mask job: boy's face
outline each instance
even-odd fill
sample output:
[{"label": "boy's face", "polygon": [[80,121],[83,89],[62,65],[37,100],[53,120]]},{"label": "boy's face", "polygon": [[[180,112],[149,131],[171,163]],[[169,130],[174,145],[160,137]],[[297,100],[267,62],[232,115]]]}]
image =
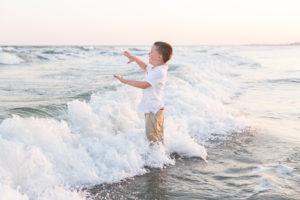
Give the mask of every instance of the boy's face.
[{"label": "boy's face", "polygon": [[157,46],[153,45],[150,52],[149,53],[149,63],[153,65],[158,65],[163,63],[163,57],[157,50]]}]

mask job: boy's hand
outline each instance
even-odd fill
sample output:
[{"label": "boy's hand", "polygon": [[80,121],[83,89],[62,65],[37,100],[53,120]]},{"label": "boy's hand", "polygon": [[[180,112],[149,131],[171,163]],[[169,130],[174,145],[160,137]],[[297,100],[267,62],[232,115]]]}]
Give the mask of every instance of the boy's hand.
[{"label": "boy's hand", "polygon": [[119,80],[120,82],[125,83],[125,79],[116,75],[112,75],[115,76],[113,77]]},{"label": "boy's hand", "polygon": [[128,64],[135,61],[135,57],[131,55],[128,51],[124,51],[124,56],[126,56],[129,60],[127,64]]}]

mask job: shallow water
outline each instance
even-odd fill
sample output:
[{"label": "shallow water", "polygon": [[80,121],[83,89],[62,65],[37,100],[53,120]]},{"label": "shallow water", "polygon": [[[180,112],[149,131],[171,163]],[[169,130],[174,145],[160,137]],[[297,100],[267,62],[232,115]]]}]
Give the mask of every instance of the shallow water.
[{"label": "shallow water", "polygon": [[[209,158],[207,163],[195,158],[179,158],[174,166],[168,166],[162,169],[150,169],[148,173],[144,175],[135,177],[115,184],[106,184],[98,185],[90,190],[91,196],[95,199],[299,199],[299,191],[300,180],[299,171],[300,153],[296,143],[292,144],[287,141],[282,141],[269,135],[244,133],[233,136],[221,145],[212,148],[208,148]],[[281,146],[277,149],[278,153],[274,153],[275,146]]]},{"label": "shallow water", "polygon": [[[117,74],[133,79],[140,80],[145,77],[135,64],[126,65],[126,59],[122,55],[122,51],[128,49],[145,60],[150,47],[99,46],[93,47],[1,47],[0,56],[0,141],[1,145],[0,176],[0,190],[6,199],[81,199],[89,198],[94,199],[300,199],[300,135],[300,96],[299,89],[300,71],[299,46],[217,46],[175,47],[174,56],[169,66],[168,80],[165,90],[166,111],[165,116],[165,147],[150,147],[144,135],[144,123],[142,114],[136,112],[136,108],[141,96],[141,91],[122,85],[112,78],[112,74]],[[174,152],[178,153],[176,159],[168,156]],[[208,154],[206,162],[199,158],[204,156]]]}]

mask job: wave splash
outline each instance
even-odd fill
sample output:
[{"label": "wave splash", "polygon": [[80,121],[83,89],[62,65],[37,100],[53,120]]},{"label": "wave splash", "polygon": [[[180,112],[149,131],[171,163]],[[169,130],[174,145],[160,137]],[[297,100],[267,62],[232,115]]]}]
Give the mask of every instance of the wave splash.
[{"label": "wave splash", "polygon": [[[166,102],[165,121],[165,146],[149,144],[144,132],[144,115],[135,111],[141,97],[141,93],[135,89],[122,86],[100,93],[93,93],[89,102],[76,100],[68,102],[64,120],[59,120],[52,117],[48,118],[36,118],[32,117],[24,118],[15,115],[2,121],[0,125],[0,191],[5,190],[7,196],[23,199],[84,199],[85,195],[79,188],[83,186],[87,187],[96,184],[117,182],[125,178],[147,173],[147,167],[161,168],[167,165],[173,165],[177,161],[169,156],[174,152],[184,157],[197,157],[205,160],[207,156],[206,141],[225,139],[227,135],[245,127],[245,119],[234,114],[233,110],[225,106],[239,89],[231,79],[233,73],[230,70],[231,62],[227,65],[222,62],[216,63],[215,58],[206,57],[203,62],[191,63],[177,61],[179,67],[174,71],[170,71],[165,91]],[[60,56],[65,54],[48,54],[52,56]],[[88,48],[88,52],[96,50]]]}]

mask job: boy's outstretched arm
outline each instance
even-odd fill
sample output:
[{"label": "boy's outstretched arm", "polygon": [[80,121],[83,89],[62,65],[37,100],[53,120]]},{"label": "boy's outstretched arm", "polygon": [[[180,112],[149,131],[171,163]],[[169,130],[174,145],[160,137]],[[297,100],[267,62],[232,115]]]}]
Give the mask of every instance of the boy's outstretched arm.
[{"label": "boy's outstretched arm", "polygon": [[115,75],[113,76],[121,82],[128,85],[139,88],[144,89],[149,88],[147,87],[151,86],[148,82],[144,81],[140,81],[128,80],[118,76]]},{"label": "boy's outstretched arm", "polygon": [[129,59],[128,64],[132,62],[136,62],[140,67],[142,69],[145,71],[146,71],[147,65],[144,61],[141,60],[137,57],[136,56],[132,56],[128,51],[126,51],[124,52],[124,56],[125,56]]}]

